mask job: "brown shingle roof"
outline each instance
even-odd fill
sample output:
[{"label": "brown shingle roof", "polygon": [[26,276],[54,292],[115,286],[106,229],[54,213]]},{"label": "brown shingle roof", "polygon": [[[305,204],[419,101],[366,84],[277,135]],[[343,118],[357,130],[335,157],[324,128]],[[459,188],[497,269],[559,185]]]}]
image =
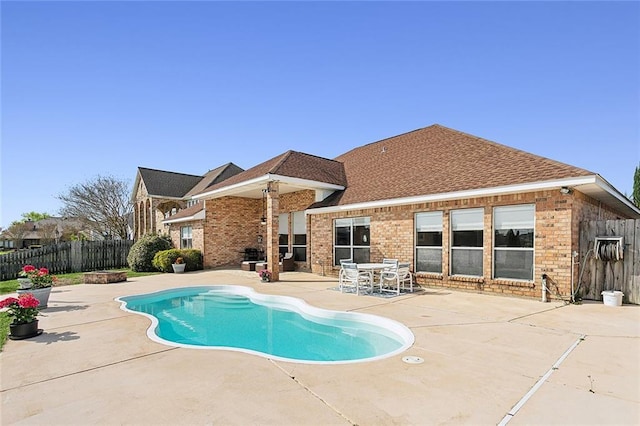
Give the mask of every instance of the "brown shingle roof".
[{"label": "brown shingle roof", "polygon": [[290,150],[282,154],[235,175],[221,182],[211,186],[206,190],[212,190],[239,183],[244,182],[270,174],[310,180],[344,186],[346,185],[345,173],[341,162],[336,161],[300,152]]},{"label": "brown shingle roof", "polygon": [[362,146],[341,155],[335,159],[343,163],[348,184],[346,189],[313,206],[322,207],[469,190],[528,183],[573,177],[595,175],[592,172],[509,147],[436,124],[431,126]]},{"label": "brown shingle roof", "polygon": [[189,198],[194,194],[204,191],[205,189],[222,181],[243,171],[244,170],[232,163],[228,163],[206,173],[205,176],[191,175],[187,174],[140,167],[139,168],[139,175],[146,187],[149,194],[153,196],[181,198]]},{"label": "brown shingle roof", "polygon": [[187,192],[203,179],[203,176],[191,175],[186,174],[139,167],[139,174],[145,185],[148,193],[153,196],[170,197],[180,198],[184,197]]},{"label": "brown shingle roof", "polygon": [[185,194],[185,197],[189,197],[193,195],[204,191],[209,187],[225,180],[244,171],[243,169],[232,163],[228,163],[210,171],[205,174],[201,181]]}]

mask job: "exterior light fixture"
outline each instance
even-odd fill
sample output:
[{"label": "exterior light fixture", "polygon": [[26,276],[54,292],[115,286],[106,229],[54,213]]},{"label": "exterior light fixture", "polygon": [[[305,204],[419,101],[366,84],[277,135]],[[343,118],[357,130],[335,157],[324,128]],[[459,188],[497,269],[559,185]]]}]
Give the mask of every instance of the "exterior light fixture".
[{"label": "exterior light fixture", "polygon": [[572,193],[573,192],[570,188],[566,187],[561,187],[560,192],[560,193],[564,195],[568,195]]}]

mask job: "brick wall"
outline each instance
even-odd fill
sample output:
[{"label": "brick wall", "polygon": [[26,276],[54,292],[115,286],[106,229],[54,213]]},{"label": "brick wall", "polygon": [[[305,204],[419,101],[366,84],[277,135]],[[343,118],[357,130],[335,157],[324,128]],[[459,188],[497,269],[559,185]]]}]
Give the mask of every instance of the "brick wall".
[{"label": "brick wall", "polygon": [[[384,258],[397,258],[403,261],[411,261],[413,271],[414,247],[414,214],[420,212],[443,210],[443,274],[417,273],[417,282],[423,285],[489,292],[537,298],[541,297],[541,278],[543,273],[549,277],[550,293],[548,298],[552,300],[559,297],[569,298],[571,290],[571,253],[578,248],[578,227],[580,221],[597,218],[614,219],[619,217],[615,212],[599,207],[599,203],[583,194],[576,192],[570,195],[563,195],[555,190],[528,193],[392,207],[376,208],[343,212],[311,215],[310,220],[313,231],[310,241],[309,253],[312,272],[336,276],[339,268],[333,266],[333,219],[348,217],[370,217],[371,261],[380,261]],[[492,279],[493,261],[493,208],[497,206],[514,205],[535,203],[534,281],[525,281]],[[463,277],[449,276],[449,227],[450,211],[465,208],[484,208],[484,246],[483,277]],[[577,279],[577,268],[573,268],[574,279]]]},{"label": "brick wall", "polygon": [[[203,245],[204,268],[212,268],[222,266],[238,267],[243,259],[243,250],[248,247],[255,247],[266,252],[267,232],[266,225],[260,225],[260,219],[263,214],[263,199],[253,199],[234,197],[226,197],[206,201],[206,218],[204,222],[203,230],[205,237]],[[279,194],[278,210],[277,214],[299,211],[303,211],[315,201],[315,192],[310,190]],[[302,270],[306,269],[306,263],[297,261],[297,268]],[[307,227],[307,238],[309,238],[309,227]],[[263,243],[258,243],[260,237]]]},{"label": "brick wall", "polygon": [[134,215],[134,239],[137,239],[146,234],[170,234],[171,230],[163,225],[163,221],[165,217],[165,212],[171,212],[174,208],[178,211],[186,207],[186,201],[180,200],[158,198],[150,197],[144,184],[141,181],[135,194]]},{"label": "brick wall", "polygon": [[181,228],[187,226],[192,226],[192,248],[199,250],[204,254],[204,223],[201,219],[196,221],[183,222],[171,224],[169,234],[175,248],[180,248],[181,242]]},{"label": "brick wall", "polygon": [[204,242],[203,260],[205,268],[212,268],[222,266],[231,266],[238,267],[243,259],[244,249],[250,247],[264,249],[264,245],[257,241],[260,234],[266,242],[266,227],[260,224],[260,219],[262,215],[262,199],[254,199],[235,197],[225,197],[217,199],[207,200],[205,207],[205,219],[203,228],[205,237]]},{"label": "brick wall", "polygon": [[302,211],[306,210],[310,205],[314,203],[315,199],[315,192],[311,190],[303,190],[305,191],[300,191],[282,194],[280,194],[279,205],[280,203],[280,213]]}]

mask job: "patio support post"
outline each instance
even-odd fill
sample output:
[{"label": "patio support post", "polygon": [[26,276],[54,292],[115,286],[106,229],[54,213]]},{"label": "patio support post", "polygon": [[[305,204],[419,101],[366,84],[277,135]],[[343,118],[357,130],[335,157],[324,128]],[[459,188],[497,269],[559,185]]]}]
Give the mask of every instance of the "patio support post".
[{"label": "patio support post", "polygon": [[271,181],[267,185],[267,257],[268,267],[272,272],[272,281],[279,281],[279,225],[278,221],[279,209],[279,183]]}]

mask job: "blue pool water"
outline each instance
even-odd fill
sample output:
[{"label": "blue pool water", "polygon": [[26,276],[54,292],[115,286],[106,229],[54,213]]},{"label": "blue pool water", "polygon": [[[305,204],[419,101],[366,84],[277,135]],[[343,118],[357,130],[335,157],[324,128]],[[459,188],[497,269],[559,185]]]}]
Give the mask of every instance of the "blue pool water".
[{"label": "blue pool water", "polygon": [[124,309],[151,317],[152,325],[148,332],[149,337],[162,343],[178,346],[235,350],[253,353],[271,358],[297,362],[320,363],[340,363],[366,361],[388,357],[404,351],[413,344],[414,336],[408,328],[398,322],[373,315],[325,310],[313,307],[301,300],[289,297],[260,294],[247,287],[235,286],[207,286],[174,289],[148,294],[118,298]]}]

